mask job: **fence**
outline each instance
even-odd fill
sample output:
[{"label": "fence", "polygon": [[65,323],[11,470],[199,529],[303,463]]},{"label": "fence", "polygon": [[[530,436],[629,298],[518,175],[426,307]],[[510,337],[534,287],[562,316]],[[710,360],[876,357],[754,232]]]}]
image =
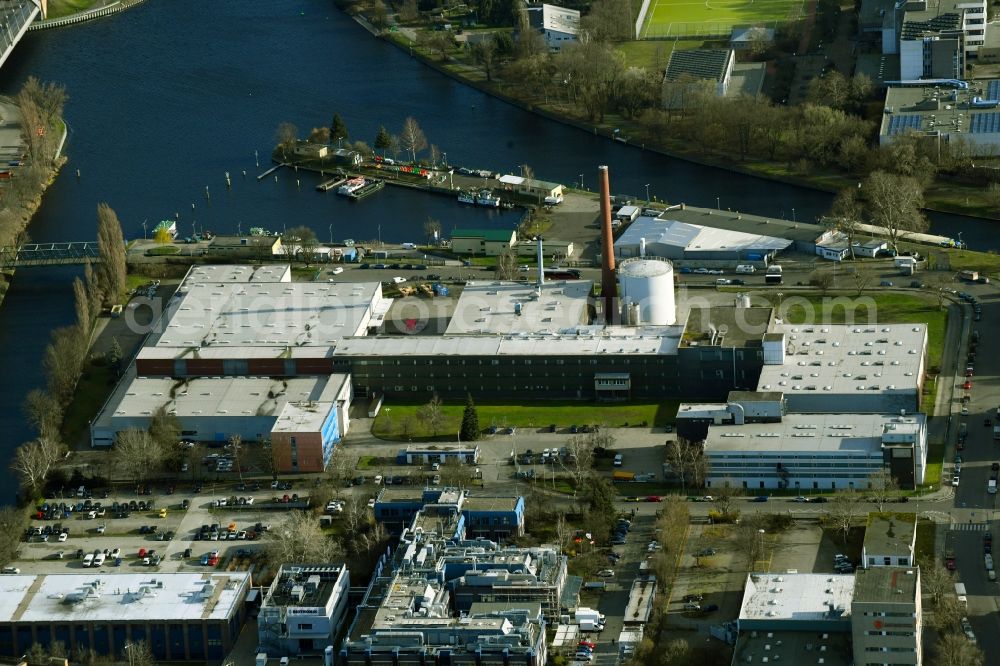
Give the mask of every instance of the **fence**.
[{"label": "fence", "polygon": [[635,25],[635,39],[642,39],[642,30],[649,8],[651,0],[643,0]]}]

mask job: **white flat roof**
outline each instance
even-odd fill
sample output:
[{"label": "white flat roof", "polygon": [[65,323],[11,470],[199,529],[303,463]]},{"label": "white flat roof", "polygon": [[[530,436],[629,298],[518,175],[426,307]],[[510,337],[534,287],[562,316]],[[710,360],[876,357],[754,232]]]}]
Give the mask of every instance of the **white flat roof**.
[{"label": "white flat roof", "polygon": [[470,333],[530,333],[551,332],[587,323],[587,305],[593,282],[584,280],[545,282],[542,286],[540,297],[534,284],[521,282],[470,282],[466,283],[449,322],[446,335]]},{"label": "white flat roof", "polygon": [[190,348],[220,346],[261,346],[296,347],[329,344],[330,339],[365,334],[373,308],[381,298],[381,283],[255,282],[242,281],[247,272],[236,270],[233,281],[200,281],[190,274],[171,300],[164,315],[162,331],[152,336],[149,342],[159,347]]},{"label": "white flat roof", "polygon": [[102,417],[151,417],[159,407],[165,405],[179,417],[186,418],[202,416],[220,417],[229,416],[234,417],[280,415],[289,403],[319,402],[328,395],[327,386],[339,387],[349,380],[349,375],[334,374],[321,377],[300,377],[281,379],[242,376],[195,378],[184,380],[155,377],[138,377],[125,384],[116,405],[114,395]]},{"label": "white flat roof", "polygon": [[639,329],[643,332],[626,335],[604,335],[585,332],[579,335],[569,332],[551,335],[513,335],[377,336],[351,338],[340,341],[334,351],[334,356],[382,356],[388,358],[395,356],[489,356],[522,355],[552,356],[597,354],[676,355],[683,328],[678,326],[652,329]]},{"label": "white flat roof", "polygon": [[645,238],[647,244],[662,244],[681,248],[687,251],[747,251],[751,250],[772,251],[783,250],[792,245],[792,241],[787,239],[697,225],[667,219],[639,216],[615,242],[615,248],[638,246],[641,238]]},{"label": "white flat roof", "polygon": [[0,622],[119,622],[123,620],[172,621],[225,620],[231,616],[245,596],[249,581],[249,572],[217,573],[105,573],[96,571],[92,573],[33,575],[0,575]]},{"label": "white flat roof", "polygon": [[758,383],[757,391],[781,391],[787,396],[803,393],[868,393],[874,399],[881,394],[916,394],[923,364],[923,352],[926,342],[927,326],[923,324],[833,325],[794,325],[782,324],[774,327],[774,331],[784,333],[786,353],[784,365],[764,365]]},{"label": "white flat roof", "polygon": [[[855,580],[854,575],[820,574],[751,574],[747,580],[738,620],[787,620],[804,621],[831,620],[850,616]],[[829,603],[834,605],[835,612],[831,616]]]},{"label": "white flat roof", "polygon": [[894,429],[898,424],[911,432],[917,432],[917,426],[925,423],[926,417],[922,414],[903,416],[872,414],[786,414],[779,423],[750,423],[739,425],[709,425],[705,443],[705,452],[709,455],[731,452],[778,452],[785,453],[801,451],[813,452],[855,454],[859,452],[881,455],[883,433],[887,428]]}]

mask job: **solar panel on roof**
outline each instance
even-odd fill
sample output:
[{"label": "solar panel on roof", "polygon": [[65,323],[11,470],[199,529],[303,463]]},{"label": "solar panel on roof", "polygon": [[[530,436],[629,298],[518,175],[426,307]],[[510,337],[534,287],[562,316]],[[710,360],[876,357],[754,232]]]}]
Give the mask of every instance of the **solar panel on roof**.
[{"label": "solar panel on roof", "polygon": [[1000,132],[1000,112],[992,112],[990,113],[984,113],[974,114],[972,117],[969,132],[975,134],[997,133]]},{"label": "solar panel on roof", "polygon": [[903,133],[910,130],[917,130],[921,129],[923,117],[917,114],[898,114],[891,117],[889,122],[888,133],[891,136]]},{"label": "solar panel on roof", "polygon": [[994,80],[989,82],[987,86],[987,90],[986,99],[994,100],[995,99],[1000,99],[1000,80]]}]

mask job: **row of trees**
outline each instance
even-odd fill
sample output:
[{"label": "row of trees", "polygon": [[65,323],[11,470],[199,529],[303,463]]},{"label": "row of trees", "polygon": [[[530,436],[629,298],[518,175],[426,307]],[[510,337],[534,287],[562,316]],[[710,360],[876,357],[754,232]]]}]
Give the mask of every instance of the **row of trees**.
[{"label": "row of trees", "polygon": [[27,152],[25,163],[17,169],[16,177],[7,182],[2,194],[2,208],[0,212],[0,246],[24,243],[27,239],[24,230],[43,189],[51,179],[55,170],[59,165],[56,154],[63,128],[62,114],[67,98],[66,88],[53,83],[43,83],[34,77],[29,77],[16,96],[15,100],[22,116],[23,137]]},{"label": "row of trees", "polygon": [[125,247],[120,223],[114,211],[106,203],[98,205],[98,242],[101,261],[96,270],[88,263],[85,267],[83,279],[75,278],[73,286],[76,321],[71,326],[55,329],[44,354],[43,367],[46,380],[45,387],[30,391],[25,398],[23,408],[26,418],[36,432],[36,438],[16,448],[11,468],[18,474],[24,492],[32,496],[42,489],[49,474],[66,453],[66,445],[62,440],[60,431],[66,407],[70,404],[85,366],[92,332],[103,305],[118,301],[126,283]]},{"label": "row of trees", "polygon": [[56,663],[64,663],[58,660],[71,659],[72,663],[82,666],[111,666],[115,664],[126,663],[130,666],[155,666],[156,662],[150,645],[145,641],[139,641],[128,644],[119,659],[111,655],[102,655],[92,648],[79,648],[71,653],[64,642],[56,640],[45,646],[37,643],[33,644],[23,657],[29,666],[40,666]]}]

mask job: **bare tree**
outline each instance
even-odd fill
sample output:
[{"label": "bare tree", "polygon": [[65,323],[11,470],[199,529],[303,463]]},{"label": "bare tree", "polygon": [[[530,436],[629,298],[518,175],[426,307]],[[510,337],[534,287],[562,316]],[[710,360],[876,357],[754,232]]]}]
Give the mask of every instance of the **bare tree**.
[{"label": "bare tree", "polygon": [[889,469],[883,468],[869,476],[869,489],[876,503],[880,513],[884,511],[884,505],[894,500],[897,496],[899,492],[899,484],[897,479],[893,477]]},{"label": "bare tree", "polygon": [[733,508],[733,504],[737,497],[742,496],[742,489],[736,487],[731,479],[724,479],[720,485],[711,487],[712,498],[712,502],[715,507],[724,517],[728,517]]},{"label": "bare tree", "polygon": [[283,122],[278,125],[276,133],[276,140],[281,151],[283,159],[287,159],[287,150],[295,145],[298,138],[298,129],[294,124],[287,122]]},{"label": "bare tree", "polygon": [[54,399],[50,393],[42,389],[33,389],[26,396],[22,406],[23,413],[29,423],[40,437],[57,437],[62,420],[63,408],[60,402]]},{"label": "bare tree", "polygon": [[120,222],[114,210],[106,203],[98,204],[98,246],[100,261],[98,268],[98,281],[103,301],[108,305],[117,303],[125,289],[127,273],[124,238]]},{"label": "bare tree", "polygon": [[859,298],[870,285],[874,277],[870,271],[864,270],[859,267],[855,267],[855,270],[852,276],[857,297],[858,295]]},{"label": "bare tree", "polygon": [[764,536],[761,525],[761,521],[748,518],[742,520],[736,529],[736,550],[745,555],[748,573],[753,571],[756,563],[764,554]]},{"label": "bare tree", "polygon": [[348,452],[342,442],[333,449],[325,470],[327,478],[332,482],[335,495],[340,496],[344,488],[346,483],[351,477],[355,470],[355,460]]},{"label": "bare tree", "polygon": [[293,563],[320,563],[333,561],[342,557],[343,551],[339,544],[321,530],[319,523],[311,514],[300,511],[291,511],[285,518],[280,525],[267,531],[264,536],[264,550],[267,561],[275,569],[282,564]]},{"label": "bare tree", "polygon": [[879,171],[874,171],[866,178],[863,185],[866,208],[872,223],[882,227],[893,249],[898,251],[898,242],[902,236],[909,232],[923,232],[928,228],[929,222],[923,214],[923,189],[916,178]]},{"label": "bare tree", "polygon": [[583,488],[588,477],[592,475],[595,449],[594,443],[588,438],[573,436],[568,441],[566,445],[566,455],[560,459],[561,466],[570,474],[573,481],[573,496],[576,497],[579,489]]},{"label": "bare tree", "polygon": [[442,229],[440,221],[432,217],[428,217],[423,226],[424,233],[428,243],[432,243],[430,241],[439,239]]},{"label": "bare tree", "polygon": [[707,467],[707,462],[704,457],[700,446],[696,444],[669,439],[666,443],[666,462],[680,482],[682,492],[686,492],[689,485],[698,488],[702,487]]},{"label": "bare tree", "polygon": [[442,409],[443,404],[436,391],[427,404],[420,408],[417,413],[417,418],[423,422],[426,427],[430,429],[435,438],[444,422],[444,415]]},{"label": "bare tree", "polygon": [[346,500],[343,512],[341,515],[344,525],[346,533],[350,535],[356,534],[366,525],[371,522],[372,517],[366,501],[361,497],[357,495],[353,495]]},{"label": "bare tree", "polygon": [[407,117],[404,122],[400,137],[401,148],[411,153],[411,161],[416,163],[416,155],[427,147],[428,143],[425,135],[418,123],[413,117]]},{"label": "bare tree", "polygon": [[15,450],[14,459],[10,467],[17,473],[25,490],[33,494],[42,490],[47,476],[54,466],[63,456],[66,450],[64,445],[53,437],[41,437],[23,444]]},{"label": "bare tree", "polygon": [[10,506],[2,506],[0,510],[0,534],[4,535],[0,540],[0,566],[5,565],[17,558],[20,544],[18,536],[23,533],[29,522],[28,513],[20,507]]},{"label": "bare tree", "polygon": [[825,270],[815,270],[810,275],[809,280],[809,284],[815,286],[825,295],[834,285],[834,278],[832,272]]},{"label": "bare tree", "polygon": [[924,558],[919,561],[921,590],[923,594],[929,597],[931,607],[936,608],[943,598],[954,591],[953,585],[954,581],[946,569],[934,562],[933,558]]},{"label": "bare tree", "polygon": [[863,497],[853,489],[845,489],[837,492],[830,506],[829,514],[833,523],[843,534],[844,543],[848,542],[847,538],[854,523],[863,513]]},{"label": "bare tree", "polygon": [[111,454],[111,466],[115,473],[123,476],[133,483],[139,483],[148,477],[151,472],[159,468],[162,458],[162,450],[154,442],[147,431],[135,429],[129,429],[118,432]]},{"label": "bare tree", "polygon": [[93,323],[92,310],[89,302],[89,298],[83,281],[78,277],[73,281],[74,305],[76,316],[76,322],[81,334],[88,344],[93,327]]},{"label": "bare tree", "polygon": [[984,662],[984,656],[982,650],[974,643],[969,641],[966,636],[953,631],[946,633],[936,642],[934,666],[982,666]]},{"label": "bare tree", "polygon": [[86,348],[76,326],[59,328],[52,332],[50,344],[46,348],[43,366],[48,384],[48,392],[62,404],[69,404],[81,374],[86,353]]},{"label": "bare tree", "polygon": [[233,463],[237,470],[241,484],[244,483],[242,464],[243,442],[241,435],[237,434],[234,434],[229,437],[228,442],[230,450],[230,453],[233,459]]},{"label": "bare tree", "polygon": [[301,260],[307,263],[315,259],[315,252],[319,243],[315,232],[307,226],[298,226],[287,230],[282,235],[282,248],[290,260],[294,260],[296,256],[300,256]]},{"label": "bare tree", "polygon": [[499,253],[496,258],[497,262],[495,267],[496,277],[500,280],[512,280],[516,278],[518,270],[518,256],[514,247],[504,247]]},{"label": "bare tree", "polygon": [[823,219],[827,227],[843,233],[847,239],[852,261],[856,259],[854,247],[854,241],[861,218],[862,212],[862,207],[858,197],[858,188],[847,187],[839,191],[834,200],[829,211]]},{"label": "bare tree", "polygon": [[441,464],[438,473],[441,478],[441,485],[446,487],[463,488],[467,486],[470,479],[470,473],[467,467],[457,460],[452,457]]},{"label": "bare tree", "polygon": [[150,645],[144,639],[140,641],[126,644],[122,656],[123,660],[127,660],[128,666],[156,666],[156,661]]}]

